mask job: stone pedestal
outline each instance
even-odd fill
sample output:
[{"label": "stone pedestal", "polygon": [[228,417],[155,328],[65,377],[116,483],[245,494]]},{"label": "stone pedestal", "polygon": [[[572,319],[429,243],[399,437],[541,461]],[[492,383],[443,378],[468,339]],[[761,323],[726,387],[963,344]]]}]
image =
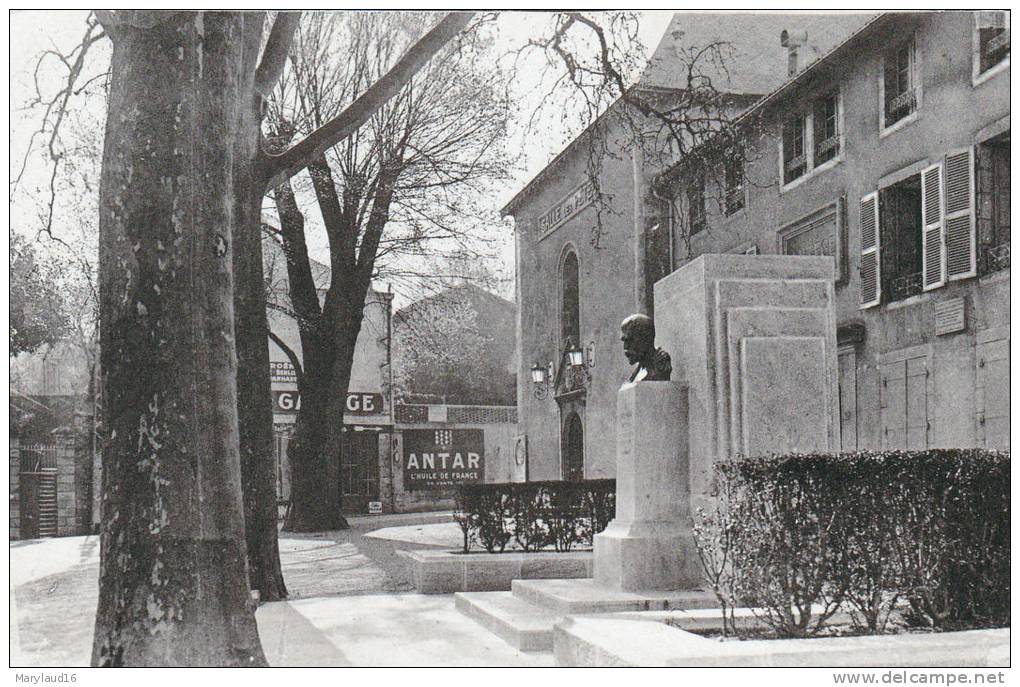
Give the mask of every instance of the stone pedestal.
[{"label": "stone pedestal", "polygon": [[832,257],[715,255],[709,254],[697,258],[654,285],[657,343],[673,357],[674,377],[689,387],[690,454],[694,457],[689,473],[692,508],[709,506],[714,462],[739,455],[840,450],[834,286],[834,262]]},{"label": "stone pedestal", "polygon": [[603,532],[595,536],[593,572],[596,586],[614,590],[630,591],[649,590],[676,590],[696,585],[700,577],[696,554],[690,534],[690,511],[687,485],[689,460],[687,388],[678,382],[641,382],[622,386],[617,395],[617,414],[616,517]]}]

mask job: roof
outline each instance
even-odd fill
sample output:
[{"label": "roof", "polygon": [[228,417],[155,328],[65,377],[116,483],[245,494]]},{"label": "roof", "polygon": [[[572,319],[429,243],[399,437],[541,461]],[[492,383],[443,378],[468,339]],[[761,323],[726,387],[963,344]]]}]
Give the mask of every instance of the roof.
[{"label": "roof", "polygon": [[435,302],[442,302],[449,299],[460,299],[471,302],[475,306],[477,300],[482,300],[496,307],[500,307],[512,312],[516,307],[514,303],[472,282],[463,282],[446,288],[436,293],[423,297],[404,306],[395,312],[395,318],[399,319],[409,317],[429,304]]},{"label": "roof", "polygon": [[723,49],[724,65],[718,65],[706,59],[699,60],[699,66],[707,77],[711,78],[717,90],[730,93],[766,94],[787,80],[788,50],[780,44],[781,31],[807,31],[807,45],[800,49],[801,66],[814,61],[862,27],[875,14],[821,14],[680,12],[675,14],[641,78],[642,85],[669,88],[684,88],[686,75],[680,67],[684,53],[718,42],[726,43]]},{"label": "roof", "polygon": [[[828,52],[764,96],[731,123],[731,127],[739,126],[745,121],[782,101],[784,97],[797,91],[799,87],[817,78],[823,78],[829,68],[846,56],[846,54],[860,46],[866,46],[872,37],[894,21],[914,15],[912,13],[890,12],[870,17],[866,22],[844,40],[831,48]],[[666,177],[685,165],[682,160],[658,176]]]},{"label": "roof", "polygon": [[[802,60],[809,61],[823,54],[869,21],[874,14],[801,14],[681,12],[675,14],[647,66],[634,88],[679,91],[686,85],[686,78],[679,66],[683,55],[693,48],[702,48],[715,42],[727,42],[723,65],[699,59],[699,67],[719,91],[739,96],[757,96],[770,92],[787,79],[787,49],[780,46],[780,35],[783,30],[803,30],[808,32],[807,48],[802,48]],[[502,215],[510,214],[550,171],[618,105],[618,99],[600,116],[570,143],[500,210]]]}]

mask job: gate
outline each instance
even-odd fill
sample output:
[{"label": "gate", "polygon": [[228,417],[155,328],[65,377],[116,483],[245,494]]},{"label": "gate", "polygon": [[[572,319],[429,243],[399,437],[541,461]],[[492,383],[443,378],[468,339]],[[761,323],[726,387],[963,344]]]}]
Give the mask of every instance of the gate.
[{"label": "gate", "polygon": [[20,450],[20,468],[19,473],[20,495],[20,537],[25,539],[57,536],[57,477],[58,471],[57,452],[68,448],[56,445],[23,446]]}]

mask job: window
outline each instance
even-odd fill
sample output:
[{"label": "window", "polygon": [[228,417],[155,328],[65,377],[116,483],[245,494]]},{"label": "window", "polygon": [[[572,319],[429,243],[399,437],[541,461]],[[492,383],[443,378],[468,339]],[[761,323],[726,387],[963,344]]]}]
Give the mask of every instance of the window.
[{"label": "window", "polygon": [[885,55],[883,85],[884,96],[883,111],[884,115],[883,128],[887,128],[902,120],[916,111],[918,102],[915,40],[911,39]]},{"label": "window", "polygon": [[727,216],[731,215],[743,208],[745,199],[743,162],[739,159],[731,159],[724,169],[725,197],[725,212]]},{"label": "window", "polygon": [[861,309],[878,305],[883,299],[889,303],[944,286],[947,281],[969,278],[977,275],[974,178],[974,149],[969,147],[949,152],[944,159],[897,183],[865,196],[860,203],[861,265]]},{"label": "window", "polygon": [[900,300],[922,293],[923,287],[921,200],[921,178],[919,174],[879,191],[879,211],[882,277],[882,291],[888,295],[888,301]]},{"label": "window", "polygon": [[817,166],[835,158],[840,151],[838,93],[832,93],[816,100],[814,104],[813,121],[814,155],[814,165]]},{"label": "window", "polygon": [[783,181],[787,184],[803,175],[807,169],[805,116],[795,116],[785,123],[783,129]]},{"label": "window", "polygon": [[1004,11],[980,11],[975,13],[976,27],[975,46],[976,50],[975,59],[975,78],[987,72],[1010,57],[1010,42],[1009,13]]},{"label": "window", "polygon": [[783,184],[788,185],[831,161],[839,159],[842,151],[841,129],[842,105],[838,89],[808,101],[792,116],[787,119],[783,124],[781,155]]},{"label": "window", "polygon": [[1008,131],[977,146],[976,153],[976,176],[975,180],[978,241],[980,245],[978,257],[980,274],[987,274],[1008,268],[1010,263],[1010,136]]},{"label": "window", "polygon": [[572,250],[569,250],[563,260],[561,267],[561,345],[566,348],[568,340],[579,345],[580,340],[579,329],[579,265],[576,253]]},{"label": "window", "polygon": [[698,174],[688,187],[687,192],[689,234],[693,235],[705,229],[706,225],[705,200],[705,178],[703,174]]}]

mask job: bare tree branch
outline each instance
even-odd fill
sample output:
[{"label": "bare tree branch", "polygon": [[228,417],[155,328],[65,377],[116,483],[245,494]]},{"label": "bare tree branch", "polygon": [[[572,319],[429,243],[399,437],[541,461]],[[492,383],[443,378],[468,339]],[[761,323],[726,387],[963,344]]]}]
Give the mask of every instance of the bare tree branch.
[{"label": "bare tree branch", "polygon": [[275,188],[284,180],[296,174],[338,142],[356,131],[373,115],[380,106],[394,96],[447,42],[467,25],[474,14],[467,12],[451,12],[431,30],[412,46],[389,72],[377,81],[346,109],[285,152],[269,158],[269,187]]},{"label": "bare tree branch", "polygon": [[284,68],[294,33],[300,21],[301,12],[280,12],[275,19],[260,62],[256,70],[254,80],[254,89],[265,98],[269,98],[271,92],[280,78]]}]

